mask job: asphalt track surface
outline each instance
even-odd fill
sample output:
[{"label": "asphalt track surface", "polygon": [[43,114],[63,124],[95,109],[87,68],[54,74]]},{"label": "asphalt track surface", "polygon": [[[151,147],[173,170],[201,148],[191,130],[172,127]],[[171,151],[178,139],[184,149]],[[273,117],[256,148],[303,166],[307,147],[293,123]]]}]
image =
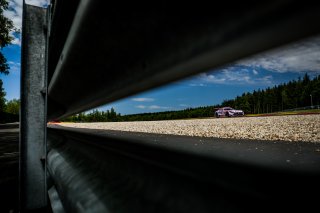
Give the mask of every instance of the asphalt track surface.
[{"label": "asphalt track surface", "polygon": [[0,212],[18,212],[18,190],[19,160],[19,133],[18,124],[12,124],[6,125],[0,124]]},{"label": "asphalt track surface", "polygon": [[101,136],[112,139],[130,141],[135,141],[138,143],[149,144],[153,146],[170,150],[177,150],[187,153],[209,157],[215,157],[225,160],[249,164],[280,169],[299,170],[303,171],[318,172],[320,171],[320,143],[304,142],[280,141],[253,140],[239,139],[210,138],[206,137],[196,137],[160,134],[149,133],[131,132],[109,130],[93,129],[78,128],[62,127],[58,125],[51,125],[51,128],[72,131],[78,133],[82,133]]}]

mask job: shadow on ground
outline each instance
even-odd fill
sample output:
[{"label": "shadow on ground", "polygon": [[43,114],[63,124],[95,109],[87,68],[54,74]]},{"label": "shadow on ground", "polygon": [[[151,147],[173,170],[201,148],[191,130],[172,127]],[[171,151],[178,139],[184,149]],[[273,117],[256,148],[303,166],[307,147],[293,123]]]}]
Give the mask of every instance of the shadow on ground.
[{"label": "shadow on ground", "polygon": [[0,188],[0,212],[18,212],[18,188],[19,180],[18,182],[19,168],[19,133],[18,124],[14,124],[6,125],[1,124],[0,127]]}]

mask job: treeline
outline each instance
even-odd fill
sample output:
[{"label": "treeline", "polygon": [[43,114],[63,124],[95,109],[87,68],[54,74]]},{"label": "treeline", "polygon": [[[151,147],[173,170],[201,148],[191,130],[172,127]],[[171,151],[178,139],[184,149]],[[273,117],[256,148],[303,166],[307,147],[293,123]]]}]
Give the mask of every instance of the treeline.
[{"label": "treeline", "polygon": [[20,100],[16,99],[12,99],[14,100],[6,101],[1,101],[0,116],[0,123],[5,123],[18,122],[19,120],[19,114],[20,104]]},{"label": "treeline", "polygon": [[4,98],[6,94],[3,88],[3,83],[1,79],[0,80],[0,123],[5,123],[18,122],[19,120],[19,115],[20,101],[17,99],[15,99],[8,101]]},{"label": "treeline", "polygon": [[311,97],[313,101],[312,105],[320,105],[320,75],[312,80],[308,74],[305,74],[303,78],[269,88],[263,90],[259,90],[242,94],[234,99],[223,101],[221,105],[192,108],[176,111],[171,111],[125,115],[117,114],[113,108],[104,112],[96,110],[87,114],[81,113],[63,120],[63,121],[82,122],[98,122],[121,121],[141,121],[164,120],[183,119],[190,118],[213,117],[216,109],[223,106],[229,106],[234,108],[243,110],[246,114],[253,113],[253,114],[260,113],[268,113],[307,106],[311,106]]},{"label": "treeline", "polygon": [[163,120],[171,120],[178,119],[195,118],[206,117],[210,117],[214,116],[215,108],[219,106],[205,106],[207,107],[188,108],[183,110],[175,111],[170,111],[151,113],[135,114],[131,115],[127,115],[121,116],[121,121],[142,121]]},{"label": "treeline", "polygon": [[116,122],[123,121],[141,121],[164,120],[182,119],[189,118],[210,117],[214,115],[214,106],[205,106],[207,107],[190,108],[182,110],[176,111],[167,111],[163,112],[147,113],[127,115],[121,115],[120,113],[116,113],[114,109],[109,110],[105,111],[101,111],[95,110],[87,114],[83,113],[78,114],[67,118],[61,121],[72,122],[109,122],[114,121],[112,122],[118,121]]},{"label": "treeline", "polygon": [[19,122],[19,114],[14,114],[1,111],[0,112],[0,123],[8,123]]},{"label": "treeline", "polygon": [[71,122],[111,122],[120,121],[119,118],[121,118],[121,114],[117,114],[114,109],[115,108],[111,108],[111,110],[104,111],[94,110],[90,113],[86,114],[84,113],[80,113],[76,115],[63,119],[62,121]]},{"label": "treeline", "polygon": [[243,93],[242,96],[238,96],[234,99],[222,101],[222,106],[229,106],[234,108],[241,109],[246,113],[270,113],[278,111],[282,111],[286,109],[290,109],[320,104],[320,75],[314,78],[315,79],[310,79],[309,75],[305,73],[303,79],[293,80],[283,84],[262,90],[253,91],[252,93]]}]

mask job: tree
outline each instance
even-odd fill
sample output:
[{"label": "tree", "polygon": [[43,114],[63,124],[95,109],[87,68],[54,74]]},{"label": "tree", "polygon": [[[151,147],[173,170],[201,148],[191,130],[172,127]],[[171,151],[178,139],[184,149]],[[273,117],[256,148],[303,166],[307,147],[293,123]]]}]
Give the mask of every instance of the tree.
[{"label": "tree", "polygon": [[11,100],[6,103],[6,107],[5,111],[8,113],[16,115],[19,115],[20,104],[20,100],[16,99],[12,99],[14,100]]},{"label": "tree", "polygon": [[111,121],[116,121],[117,117],[117,115],[114,109],[115,108],[111,108],[110,113],[110,117]]},{"label": "tree", "polygon": [[[11,43],[12,39],[13,39],[11,35],[10,34],[11,30],[13,30],[13,24],[11,20],[5,17],[4,18],[3,12],[8,9],[9,5],[7,0],[0,0],[0,49],[4,48],[6,46]],[[9,66],[6,59],[2,53],[1,51],[0,53],[0,73],[7,74],[9,74]]]},{"label": "tree", "polygon": [[[4,18],[3,12],[8,9],[9,5],[7,0],[0,0],[0,50],[1,50],[6,46],[11,43],[12,39],[14,39],[10,36],[10,32],[13,28],[13,24],[12,21],[5,17]],[[9,74],[9,66],[6,59],[1,51],[0,52],[0,75],[1,73],[5,74]],[[3,88],[3,83],[1,79],[0,80],[0,113],[5,111],[5,96],[6,94]]]},{"label": "tree", "polygon": [[0,113],[4,111],[5,109],[5,100],[6,102],[5,97],[6,94],[3,88],[3,83],[1,79],[0,80]]}]

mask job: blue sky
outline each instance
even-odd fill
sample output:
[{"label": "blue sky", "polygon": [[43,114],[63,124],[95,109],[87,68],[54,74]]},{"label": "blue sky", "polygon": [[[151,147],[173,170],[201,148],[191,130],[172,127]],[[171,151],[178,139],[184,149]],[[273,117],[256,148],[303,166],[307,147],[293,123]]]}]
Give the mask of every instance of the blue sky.
[{"label": "blue sky", "polygon": [[[224,99],[230,99],[242,94],[242,93],[274,86],[297,78],[303,76],[306,72],[311,76],[315,76],[320,74],[320,37],[317,36],[267,52],[229,64],[189,78],[146,92],[97,108],[101,110],[106,110],[112,107],[119,113],[126,114],[175,110],[180,110],[185,108],[212,105],[221,103]],[[6,57],[10,66],[10,74],[6,76],[1,74],[0,77],[4,82],[4,87],[7,94],[6,99],[9,100],[20,97],[20,58],[21,46],[20,37],[16,34],[12,34],[15,38],[13,44],[1,50]],[[10,3],[11,10],[4,12],[6,16],[12,19],[17,29],[21,29],[21,16],[22,0],[12,0]],[[43,6],[47,4],[47,0],[29,0],[28,3],[39,6]]]}]

